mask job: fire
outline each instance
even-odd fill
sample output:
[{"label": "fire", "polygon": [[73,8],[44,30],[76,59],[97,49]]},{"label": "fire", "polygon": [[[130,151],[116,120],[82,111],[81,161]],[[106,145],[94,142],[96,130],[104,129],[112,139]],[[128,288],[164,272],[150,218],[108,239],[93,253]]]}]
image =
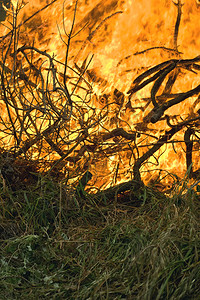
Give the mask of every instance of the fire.
[{"label": "fire", "polygon": [[[27,154],[32,158],[39,160],[53,161],[71,182],[88,170],[92,173],[91,186],[102,189],[133,179],[135,162],[150,150],[170,128],[166,121],[165,114],[169,116],[172,126],[198,116],[199,100],[196,94],[175,106],[169,107],[162,117],[155,123],[149,121],[153,108],[151,97],[152,82],[133,94],[129,93],[134,81],[138,76],[154,66],[166,61],[192,59],[199,55],[200,41],[197,27],[200,10],[198,1],[178,1],[176,6],[171,0],[129,1],[104,0],[72,1],[55,0],[50,2],[37,0],[28,2],[13,0],[5,21],[1,26],[1,46],[4,55],[9,42],[13,10],[16,15],[16,31],[19,37],[16,45],[12,45],[5,61],[9,82],[13,84],[9,96],[13,93],[18,110],[13,103],[9,110],[12,116],[8,117],[5,103],[0,105],[4,120],[1,126],[1,146],[5,149],[15,148],[20,155]],[[168,140],[141,164],[140,169],[142,180],[146,183],[164,178],[165,184],[170,183],[173,174],[182,178],[187,170],[186,165],[184,133],[187,127],[183,127],[172,138]],[[173,95],[189,91],[198,85],[198,77],[196,73],[186,69],[181,69],[171,91]],[[194,150],[192,161],[195,169],[199,169],[198,154],[199,133],[196,127]],[[177,41],[177,50],[174,44],[174,31],[178,4],[181,8],[181,17]],[[161,96],[167,81],[166,76],[159,89],[159,103],[164,103]],[[42,132],[42,137],[28,149],[28,145]],[[13,129],[6,128],[6,124],[13,119]],[[14,82],[13,71],[18,72],[18,80]],[[23,119],[25,130],[20,133],[20,127]],[[25,95],[25,99],[19,97],[20,93]],[[26,108],[27,116],[21,111]],[[14,129],[17,136],[11,135]],[[66,51],[68,52],[66,63]]]}]

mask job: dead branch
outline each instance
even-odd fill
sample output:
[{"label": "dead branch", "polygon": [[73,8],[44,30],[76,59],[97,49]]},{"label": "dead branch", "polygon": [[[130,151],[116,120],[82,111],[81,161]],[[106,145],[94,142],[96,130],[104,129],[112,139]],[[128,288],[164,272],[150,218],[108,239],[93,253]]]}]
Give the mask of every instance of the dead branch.
[{"label": "dead branch", "polygon": [[[142,157],[138,158],[133,168],[134,175],[134,179],[139,182],[141,181],[141,177],[140,172],[139,170],[143,163],[149,158],[168,141],[179,131],[186,125],[190,123],[192,121],[187,121],[189,122],[184,122],[179,124],[175,126],[173,126],[173,128],[167,131],[166,132],[164,135],[160,137],[156,144],[151,147]],[[190,136],[193,133],[189,132],[188,133],[189,136],[186,135],[186,141],[185,141],[187,144],[189,149],[188,151],[188,155],[191,155],[191,148],[192,144],[188,140]],[[199,116],[196,120],[199,120],[200,118]]]},{"label": "dead branch", "polygon": [[[99,202],[106,201],[106,203],[110,201],[112,201],[112,203],[115,199],[119,199],[117,198],[124,193],[130,192],[129,197],[131,196],[131,193],[138,193],[138,191],[139,189],[144,187],[144,185],[142,182],[142,181],[131,180],[126,182],[113,186],[115,187],[111,187],[102,191],[97,192],[94,196],[95,200],[96,198],[98,203]],[[142,200],[139,204],[141,205],[142,204]]]},{"label": "dead branch", "polygon": [[[75,21],[78,0],[76,0],[71,29],[68,35],[64,23],[63,25],[65,36],[61,37],[66,47],[64,64],[46,52],[39,49],[34,45],[24,45],[19,48],[19,29],[14,18],[9,40],[3,44],[0,62],[1,87],[0,91],[1,103],[4,114],[0,115],[0,148],[8,157],[12,158],[12,164],[25,157],[36,162],[40,161],[46,176],[55,172],[67,175],[67,180],[76,178],[78,182],[74,183],[76,196],[84,198],[87,183],[98,181],[98,169],[106,170],[114,187],[98,192],[95,199],[106,198],[112,200],[124,193],[131,193],[144,186],[142,181],[141,168],[153,156],[158,167],[159,159],[156,152],[164,145],[170,144],[175,148],[175,143],[185,143],[186,149],[185,153],[187,170],[191,170],[191,176],[195,173],[191,167],[193,149],[199,145],[199,123],[200,117],[198,112],[199,98],[194,101],[194,107],[185,115],[177,114],[166,115],[167,109],[187,100],[187,99],[200,93],[200,84],[187,92],[173,93],[172,88],[179,78],[180,70],[197,74],[200,69],[200,56],[190,59],[171,59],[163,62],[149,69],[137,77],[133,82],[128,92],[129,98],[117,88],[107,92],[98,90],[95,95],[91,85],[108,86],[110,83],[96,73],[95,68],[88,70],[93,55],[87,57],[81,62],[75,60],[75,70],[69,66],[70,62],[68,58],[72,45],[72,39],[80,33],[85,24],[88,24],[89,31],[86,42],[90,42],[107,20],[122,11],[112,13],[113,8],[111,2],[117,7],[117,1],[99,1],[102,6],[97,6],[101,17],[96,26],[97,19],[91,21],[92,11],[76,26]],[[177,2],[178,11],[174,34],[174,49],[162,47],[153,47],[136,54],[141,54],[154,49],[160,49],[169,51],[174,54],[179,55],[177,43],[181,14],[180,0]],[[150,97],[137,100],[131,96],[152,82]],[[151,124],[162,120],[164,124],[162,129],[158,126]],[[127,175],[126,183],[117,184],[118,180]],[[176,139],[174,134],[185,131],[181,138]],[[92,176],[90,165],[97,172],[97,176]],[[127,117],[127,110],[130,115],[136,113],[136,119]],[[137,114],[138,110],[141,115],[140,120]],[[106,7],[108,11],[103,11],[102,7]]]},{"label": "dead branch", "polygon": [[183,54],[183,53],[177,50],[170,48],[169,48],[162,46],[156,46],[158,47],[154,46],[156,47],[151,47],[141,51],[138,51],[134,53],[123,58],[118,62],[117,67],[119,67],[123,62],[124,61],[129,59],[133,56],[144,54],[147,52],[151,51],[152,50],[156,50],[158,49],[169,52],[170,53],[178,55]]},{"label": "dead branch", "polygon": [[177,0],[179,1],[177,3],[173,2],[176,7],[177,5],[177,16],[174,32],[174,36],[173,47],[175,51],[178,51],[178,47],[177,43],[178,37],[179,28],[181,19],[182,12],[181,8],[182,9],[183,4],[181,4],[181,0]]},{"label": "dead branch", "polygon": [[199,92],[200,94],[200,84],[193,89],[187,92],[183,93],[171,100],[170,100],[157,108],[156,107],[153,111],[153,114],[151,118],[151,122],[154,123],[156,123],[162,116],[167,109],[183,101],[188,98],[198,94]]},{"label": "dead branch", "polygon": [[[36,12],[26,19],[21,23],[5,35],[4,36],[0,36],[0,39],[2,39],[2,41],[8,37],[10,35],[12,35],[14,30],[18,30],[18,29],[29,21],[33,18],[39,13],[44,10],[57,1],[58,0],[53,0],[51,1],[53,2],[49,3],[42,8],[36,11]],[[16,15],[19,13],[17,12],[23,8],[21,7],[17,7]]]},{"label": "dead branch", "polygon": [[[170,71],[168,72],[167,68],[172,68],[172,70],[176,67],[188,68],[192,69],[194,65],[195,62],[199,62],[200,60],[200,56],[198,56],[192,59],[179,60],[175,59],[169,60],[159,64],[151,68],[140,75],[134,80],[131,86],[131,87],[127,93],[131,97],[134,93],[138,91],[159,77],[163,78],[163,73],[166,73],[165,77]],[[155,73],[156,71],[157,72],[156,74],[149,78],[144,81],[143,80],[151,75]]]},{"label": "dead branch", "polygon": [[194,131],[195,130],[190,127],[189,126],[185,132],[184,137],[184,139],[186,147],[186,166],[189,173],[188,175],[191,179],[193,175],[192,159],[192,156],[193,142],[191,139],[192,134],[193,136]]}]

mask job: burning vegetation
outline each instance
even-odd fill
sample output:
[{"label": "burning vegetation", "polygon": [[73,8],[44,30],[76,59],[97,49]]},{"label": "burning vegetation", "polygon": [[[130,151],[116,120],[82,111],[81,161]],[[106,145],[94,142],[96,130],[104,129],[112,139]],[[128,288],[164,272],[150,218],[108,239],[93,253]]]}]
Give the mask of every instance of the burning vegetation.
[{"label": "burning vegetation", "polygon": [[[7,11],[7,18],[1,25],[1,37],[0,41],[1,53],[0,65],[1,85],[0,145],[1,149],[1,174],[7,184],[14,185],[33,180],[37,172],[56,177],[67,185],[81,186],[83,190],[87,184],[87,192],[101,194],[103,190],[109,198],[146,184],[153,184],[161,189],[170,189],[186,175],[198,184],[199,172],[199,138],[200,114],[199,99],[200,87],[198,79],[200,57],[198,52],[200,40],[195,29],[199,11],[199,3],[194,1],[183,5],[180,0],[176,2],[168,1],[156,1],[155,8],[152,1],[136,3],[131,1],[64,1],[56,0],[44,3],[38,0],[33,2],[13,1],[10,6],[4,7]],[[161,6],[163,14],[157,14]]]},{"label": "burning vegetation", "polygon": [[200,180],[199,146],[200,142],[200,87],[199,83],[200,61],[200,41],[198,28],[200,9],[200,1],[162,0],[36,0],[32,1],[18,0],[1,0],[0,5],[1,18],[0,29],[0,256],[0,299],[145,299],[168,300],[199,299],[200,291],[200,228],[199,224],[200,208],[199,196]]}]

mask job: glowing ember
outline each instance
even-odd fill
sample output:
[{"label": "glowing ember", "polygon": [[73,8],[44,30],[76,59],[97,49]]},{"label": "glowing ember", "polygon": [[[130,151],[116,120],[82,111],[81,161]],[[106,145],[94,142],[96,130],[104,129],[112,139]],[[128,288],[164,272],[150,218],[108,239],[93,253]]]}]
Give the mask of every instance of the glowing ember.
[{"label": "glowing ember", "polygon": [[[48,169],[57,168],[63,172],[71,183],[88,170],[94,175],[89,183],[92,187],[104,189],[110,186],[133,179],[139,170],[144,183],[162,180],[166,184],[172,182],[173,174],[183,178],[191,159],[189,149],[193,138],[192,155],[193,171],[200,169],[198,156],[199,144],[199,90],[175,105],[163,105],[198,86],[199,58],[193,59],[199,55],[200,41],[197,26],[199,22],[200,7],[198,1],[186,1],[183,6],[180,0],[175,4],[170,0],[129,1],[103,0],[79,0],[76,8],[76,1],[35,1],[27,2],[23,1],[12,1],[15,14],[11,10],[7,12],[7,19],[1,26],[1,40],[2,56],[0,62],[3,76],[1,94],[0,146],[6,150],[12,149],[16,155],[27,155],[33,159],[52,162]],[[144,72],[167,61],[166,65],[151,73]],[[143,83],[157,72],[161,74],[147,84]],[[147,76],[138,82],[133,82],[143,72]],[[155,122],[159,109],[164,109]],[[8,22],[17,22],[11,26]],[[140,83],[144,88],[137,88]],[[10,47],[11,34],[13,39]],[[185,133],[191,128],[191,133]]]}]

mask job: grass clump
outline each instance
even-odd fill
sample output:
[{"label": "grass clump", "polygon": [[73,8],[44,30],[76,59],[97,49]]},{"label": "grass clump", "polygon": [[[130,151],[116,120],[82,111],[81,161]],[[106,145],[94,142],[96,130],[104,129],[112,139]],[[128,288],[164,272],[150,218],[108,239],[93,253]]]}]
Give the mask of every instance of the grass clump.
[{"label": "grass clump", "polygon": [[14,191],[2,185],[1,194],[0,235],[1,242],[0,265],[0,299],[157,299],[194,299],[199,299],[200,291],[200,258],[199,201],[198,192],[189,191],[188,193],[175,194],[171,197],[164,196],[158,201],[157,194],[152,191],[147,195],[148,200],[139,207],[121,203],[109,204],[99,203],[95,206],[95,198],[91,202],[91,197],[84,200],[79,198],[65,186],[59,184],[49,179],[39,178],[36,184]]}]

